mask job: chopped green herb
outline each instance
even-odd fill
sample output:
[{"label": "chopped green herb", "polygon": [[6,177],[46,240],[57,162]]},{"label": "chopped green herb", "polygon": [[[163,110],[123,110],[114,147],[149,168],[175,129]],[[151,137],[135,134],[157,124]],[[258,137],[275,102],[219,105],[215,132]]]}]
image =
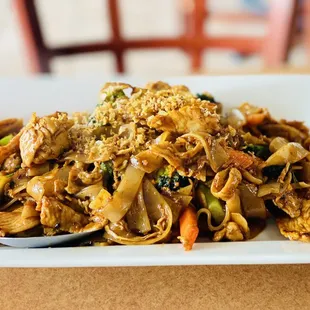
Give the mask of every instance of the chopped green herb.
[{"label": "chopped green herb", "polygon": [[104,187],[108,189],[108,191],[112,192],[112,186],[114,182],[113,164],[111,161],[109,161],[101,163],[100,167],[102,171],[103,177],[103,183]]},{"label": "chopped green herb", "polygon": [[292,172],[293,183],[299,183],[299,182],[296,176],[295,172]]},{"label": "chopped green herb", "polygon": [[247,153],[252,153],[256,156],[266,161],[271,154],[270,150],[269,152],[269,147],[266,145],[259,145],[249,144],[242,150]]}]

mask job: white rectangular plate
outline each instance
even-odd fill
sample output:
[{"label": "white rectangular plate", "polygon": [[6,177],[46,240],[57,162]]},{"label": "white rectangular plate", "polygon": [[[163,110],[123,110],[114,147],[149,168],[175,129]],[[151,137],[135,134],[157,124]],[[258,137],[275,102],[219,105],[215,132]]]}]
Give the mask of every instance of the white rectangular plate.
[{"label": "white rectangular plate", "polygon": [[[263,232],[251,241],[230,243],[200,243],[195,245],[192,251],[184,252],[181,244],[171,244],[148,246],[125,246],[31,249],[17,249],[5,247],[0,247],[0,267],[58,267],[101,266],[144,266],[230,264],[267,264],[310,263],[310,244],[287,241],[279,233],[274,223],[271,222]],[[197,76],[191,77],[165,78],[161,79],[172,84],[185,84],[194,92],[210,91],[218,101],[222,101],[225,107],[237,106],[246,101],[258,106],[267,107],[276,119],[285,118],[289,120],[303,120],[310,127],[310,76],[281,76],[275,75],[264,76],[210,77]],[[27,121],[33,112],[43,115],[57,111],[90,111],[97,105],[99,89],[103,83],[111,80],[128,82],[138,86],[143,86],[148,81],[124,76],[120,77],[97,79],[72,79],[43,77],[39,78],[0,79],[1,118],[12,117],[24,117]]]}]

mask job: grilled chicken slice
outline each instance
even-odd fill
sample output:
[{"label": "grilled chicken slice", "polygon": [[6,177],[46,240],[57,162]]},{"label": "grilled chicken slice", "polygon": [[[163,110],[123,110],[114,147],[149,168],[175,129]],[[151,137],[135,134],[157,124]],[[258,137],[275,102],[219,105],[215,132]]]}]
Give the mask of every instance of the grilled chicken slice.
[{"label": "grilled chicken slice", "polygon": [[55,159],[70,147],[70,141],[68,135],[68,131],[73,125],[73,120],[69,120],[67,113],[56,112],[55,114],[39,118],[35,114],[29,124],[25,128],[25,130],[20,139],[20,146],[21,156],[24,164],[29,167],[33,164],[42,164],[48,160]]},{"label": "grilled chicken slice", "polygon": [[158,114],[148,120],[148,125],[152,128],[163,131],[175,132],[181,134],[192,132],[205,132],[213,134],[217,132],[220,128],[219,120],[217,115],[215,114],[216,108],[215,104],[207,103],[205,107],[193,106],[185,106],[178,110],[171,111],[164,115]]},{"label": "grilled chicken slice", "polygon": [[288,217],[282,218],[277,219],[277,223],[280,231],[282,235],[291,240],[296,240],[310,242],[310,200],[303,200],[302,205],[300,216],[293,218]]},{"label": "grilled chicken slice", "polygon": [[56,228],[62,231],[73,233],[77,233],[81,231],[89,222],[88,217],[85,215],[77,212],[72,209],[54,198],[44,196],[42,200],[40,205],[41,209],[41,224],[48,227],[52,228]]},{"label": "grilled chicken slice", "polygon": [[21,158],[19,154],[17,153],[13,153],[5,160],[2,167],[2,171],[3,171],[8,174],[10,174],[14,172],[19,168],[20,168],[21,164]]}]

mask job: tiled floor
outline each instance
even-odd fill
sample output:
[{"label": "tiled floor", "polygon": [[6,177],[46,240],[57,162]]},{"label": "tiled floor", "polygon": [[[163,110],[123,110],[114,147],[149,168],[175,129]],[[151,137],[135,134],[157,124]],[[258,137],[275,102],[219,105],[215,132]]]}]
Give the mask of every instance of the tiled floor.
[{"label": "tiled floor", "polygon": [[[101,40],[109,38],[110,34],[105,0],[39,0],[38,2],[44,30],[48,44],[53,45],[85,41]],[[176,10],[178,0],[120,0],[123,24],[122,30],[126,37],[150,37],[158,35],[165,36],[174,35],[181,32],[180,19]],[[27,59],[23,51],[23,46],[13,9],[11,0],[0,0],[0,76],[27,75]],[[138,75],[169,75],[186,74],[189,70],[189,60],[182,51],[170,49],[172,50],[149,50],[129,51],[126,55],[127,73]],[[68,58],[58,58],[53,61],[53,71],[59,75],[83,75],[88,74],[92,75],[109,74],[114,72],[114,57],[109,53],[94,53],[96,54],[81,55]],[[240,60],[232,51],[214,50],[205,51],[204,60],[204,65],[208,72],[229,72],[241,69],[253,70],[262,68],[263,64],[259,56],[255,56]],[[242,23],[238,25],[231,25],[210,21],[206,26],[206,31],[219,34],[235,33],[241,35],[252,34],[263,35],[265,31],[264,24],[249,25]],[[226,0],[224,5],[224,1],[209,0],[211,10],[235,10],[240,9],[240,0]],[[290,58],[290,63],[297,66],[302,66],[307,63],[303,46],[298,46],[293,49]]]}]

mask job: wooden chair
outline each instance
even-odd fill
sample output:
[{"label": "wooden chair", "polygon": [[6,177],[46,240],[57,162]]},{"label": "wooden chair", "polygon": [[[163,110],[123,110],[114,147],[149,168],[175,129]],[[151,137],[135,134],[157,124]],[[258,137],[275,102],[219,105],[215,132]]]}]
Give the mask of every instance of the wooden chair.
[{"label": "wooden chair", "polygon": [[[286,61],[294,30],[297,12],[297,0],[271,0],[270,14],[265,19],[268,24],[268,35],[264,37],[240,37],[236,36],[216,37],[204,33],[204,21],[211,15],[206,8],[206,0],[182,0],[180,10],[184,18],[184,34],[179,37],[170,38],[140,39],[128,40],[122,36],[118,4],[118,0],[108,0],[108,6],[113,39],[107,42],[86,43],[79,45],[71,45],[53,48],[48,47],[45,42],[34,0],[13,0],[25,43],[31,71],[35,73],[51,72],[50,61],[53,57],[100,51],[112,51],[116,57],[117,71],[121,73],[125,71],[124,52],[129,49],[154,48],[180,48],[187,52],[191,58],[191,67],[193,72],[201,69],[203,50],[209,48],[221,48],[237,50],[242,53],[262,53],[267,66],[277,66]],[[254,20],[262,17],[257,17],[247,14],[227,15],[217,16],[226,20]]]}]

